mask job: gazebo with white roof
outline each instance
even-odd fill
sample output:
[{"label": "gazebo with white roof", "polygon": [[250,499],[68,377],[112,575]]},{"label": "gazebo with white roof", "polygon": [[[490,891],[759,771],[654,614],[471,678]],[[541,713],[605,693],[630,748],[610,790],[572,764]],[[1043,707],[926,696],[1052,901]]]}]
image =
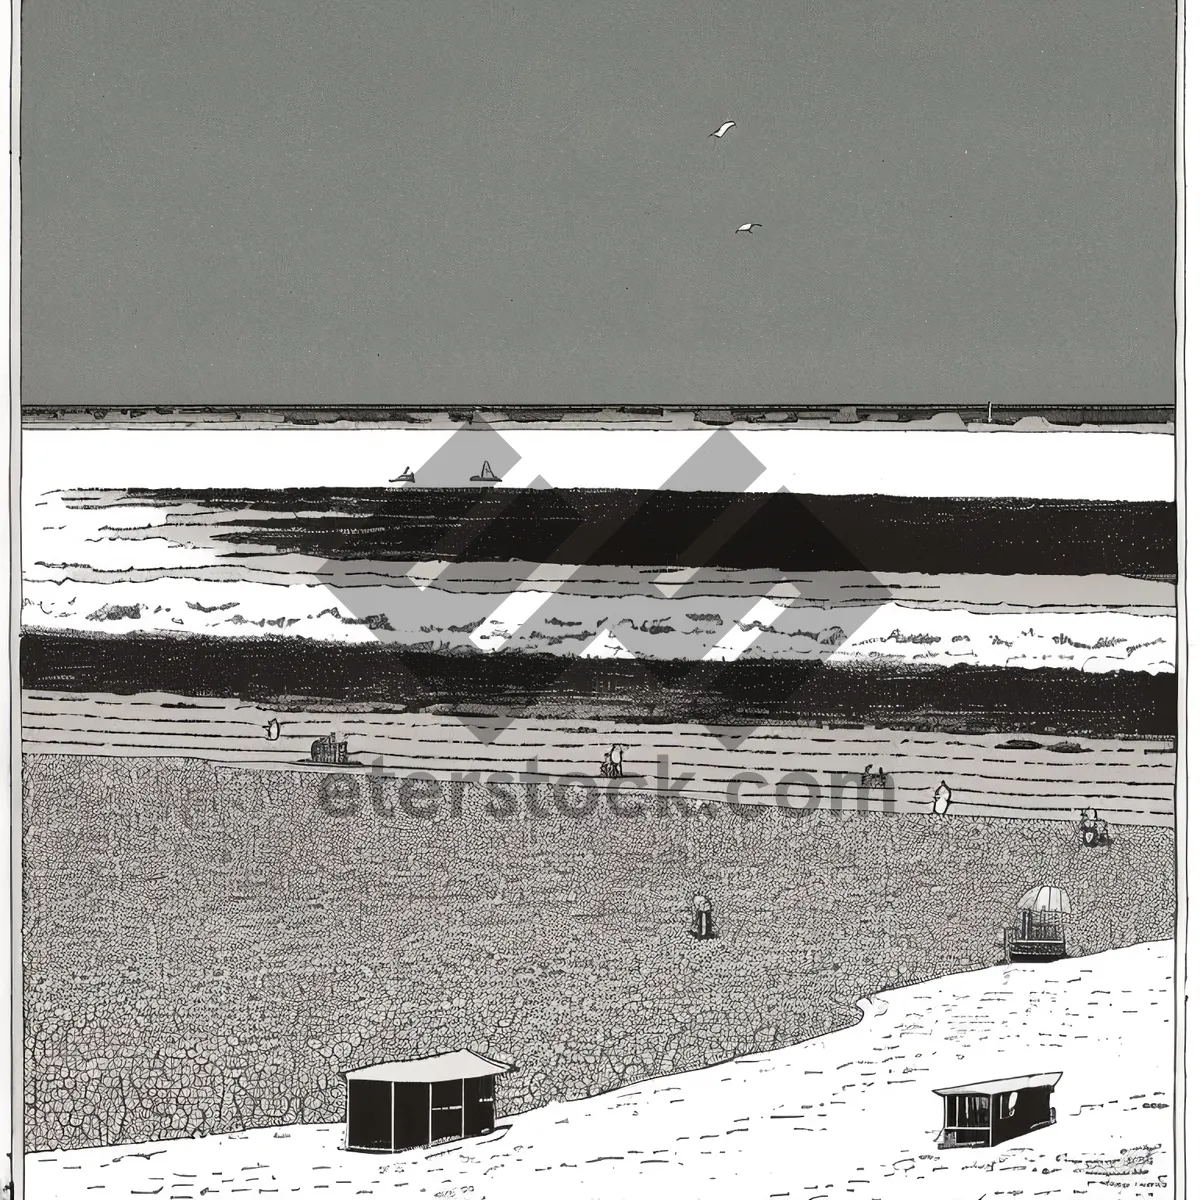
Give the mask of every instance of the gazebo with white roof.
[{"label": "gazebo with white roof", "polygon": [[1005,930],[1006,959],[1011,963],[1056,961],[1067,956],[1066,933],[1066,919],[1071,913],[1071,904],[1068,896],[1059,886],[1041,885],[1029,889],[1017,902],[1017,924]]}]

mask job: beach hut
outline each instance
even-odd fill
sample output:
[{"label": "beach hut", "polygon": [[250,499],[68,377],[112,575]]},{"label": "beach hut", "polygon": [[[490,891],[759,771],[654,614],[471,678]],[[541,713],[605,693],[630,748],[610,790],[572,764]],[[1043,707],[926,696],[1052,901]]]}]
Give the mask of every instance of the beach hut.
[{"label": "beach hut", "polygon": [[491,1132],[494,1127],[494,1077],[513,1068],[465,1049],[415,1060],[379,1063],[346,1072],[347,1151],[394,1152]]},{"label": "beach hut", "polygon": [[967,1146],[990,1147],[1054,1123],[1057,1115],[1050,1102],[1053,1090],[1062,1076],[1059,1072],[1000,1079],[934,1090],[944,1101],[944,1122],[938,1145],[939,1149]]},{"label": "beach hut", "polygon": [[1017,903],[1017,923],[1005,929],[1005,955],[1009,963],[1054,961],[1066,957],[1066,918],[1071,912],[1069,897],[1060,887],[1042,885],[1031,889],[1023,895]]}]

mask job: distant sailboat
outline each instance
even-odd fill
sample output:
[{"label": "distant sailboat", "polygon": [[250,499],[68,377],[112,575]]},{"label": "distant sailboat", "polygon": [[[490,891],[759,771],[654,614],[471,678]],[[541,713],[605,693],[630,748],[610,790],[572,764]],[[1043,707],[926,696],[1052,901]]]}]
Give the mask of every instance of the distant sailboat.
[{"label": "distant sailboat", "polygon": [[393,483],[415,483],[415,475],[410,468],[406,466],[405,470],[397,477],[389,481]]},{"label": "distant sailboat", "polygon": [[490,466],[489,462],[485,459],[480,474],[471,477],[471,482],[477,482],[496,483],[501,482],[500,478],[494,474]]},{"label": "distant sailboat", "polygon": [[271,719],[266,726],[266,733],[267,739],[273,741],[278,740],[280,733],[280,725],[277,719]]}]

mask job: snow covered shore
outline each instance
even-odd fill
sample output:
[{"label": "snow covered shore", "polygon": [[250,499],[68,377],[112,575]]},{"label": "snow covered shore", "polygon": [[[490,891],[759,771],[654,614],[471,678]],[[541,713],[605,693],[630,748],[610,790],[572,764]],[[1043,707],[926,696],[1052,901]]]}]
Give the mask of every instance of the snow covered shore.
[{"label": "snow covered shore", "polygon": [[[862,1001],[863,1019],[857,1026],[792,1047],[505,1118],[495,1135],[386,1157],[343,1152],[341,1126],[291,1126],[216,1137],[26,1156],[26,1192],[38,1198],[155,1195],[176,1200],[238,1195],[396,1195],[479,1200],[536,1195],[573,1197],[763,1197],[965,1200],[998,1195],[1166,1197],[1172,1178],[1173,943],[1155,942],[1050,964],[990,968],[881,993]],[[1053,1098],[1058,1123],[990,1150],[937,1150],[942,1108],[932,1088],[1048,1070],[1064,1073]]]}]

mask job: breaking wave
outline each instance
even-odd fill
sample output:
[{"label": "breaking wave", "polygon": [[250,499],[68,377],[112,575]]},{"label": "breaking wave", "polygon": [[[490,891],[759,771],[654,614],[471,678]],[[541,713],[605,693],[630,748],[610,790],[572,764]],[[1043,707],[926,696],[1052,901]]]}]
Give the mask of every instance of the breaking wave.
[{"label": "breaking wave", "polygon": [[287,585],[169,578],[146,582],[93,583],[33,581],[26,585],[22,621],[25,628],[76,632],[131,633],[168,632],[233,637],[300,637],[335,643],[377,642],[445,652],[497,651],[666,659],[798,658],[1026,667],[1059,667],[1093,671],[1173,671],[1176,621],[1171,611],[1040,611],[975,612],[964,608],[931,609],[881,597],[872,603],[811,603],[803,597],[765,601],[750,594],[697,596],[595,595],[527,586],[503,592],[454,592],[431,586],[338,588],[309,581]]}]

